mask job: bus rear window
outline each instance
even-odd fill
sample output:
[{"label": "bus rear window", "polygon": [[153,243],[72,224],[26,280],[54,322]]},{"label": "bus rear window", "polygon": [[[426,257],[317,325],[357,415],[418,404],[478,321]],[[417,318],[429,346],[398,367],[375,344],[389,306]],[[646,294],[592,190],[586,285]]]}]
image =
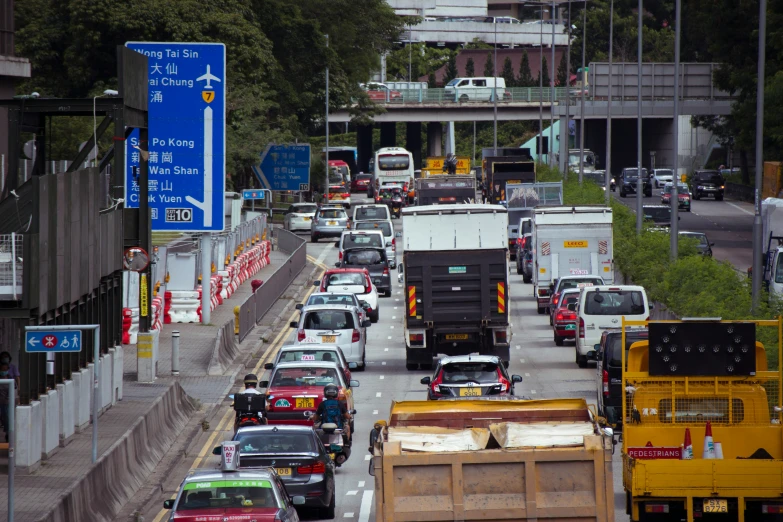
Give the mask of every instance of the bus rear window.
[{"label": "bus rear window", "polygon": [[378,165],[380,170],[404,170],[410,168],[410,161],[408,155],[384,155],[378,157]]}]

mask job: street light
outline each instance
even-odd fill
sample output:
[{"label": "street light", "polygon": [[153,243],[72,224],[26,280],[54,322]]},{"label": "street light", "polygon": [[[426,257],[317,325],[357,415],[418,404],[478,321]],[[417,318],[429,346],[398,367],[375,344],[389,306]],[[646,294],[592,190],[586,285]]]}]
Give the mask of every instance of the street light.
[{"label": "street light", "polygon": [[762,243],[761,198],[763,166],[763,125],[765,66],[766,20],[767,0],[760,0],[759,23],[759,40],[757,82],[756,117],[755,180],[755,209],[753,225],[753,254],[752,277],[752,303],[754,312],[758,310],[763,275],[762,254]]},{"label": "street light", "polygon": [[553,135],[554,121],[554,103],[556,98],[555,77],[555,12],[555,1],[552,0],[552,9],[550,17],[550,21],[552,22],[552,38],[551,67],[553,72],[550,76],[551,89],[550,106],[550,117],[548,163],[553,168],[553,156],[552,151],[554,143]]},{"label": "street light", "polygon": [[585,123],[585,79],[586,31],[586,14],[587,6],[585,1],[583,12],[583,23],[581,72],[580,85],[581,97],[580,120],[580,156],[579,179],[580,186],[583,182],[584,168],[584,145]]},{"label": "street light", "polygon": [[[325,174],[326,176],[325,181],[327,197],[328,200],[329,172],[329,77],[328,56],[326,57],[325,76],[325,98],[326,102],[325,105]],[[325,34],[327,50],[329,46],[329,35]]]},{"label": "street light", "polygon": [[494,49],[493,72],[494,77],[493,80],[493,101],[494,123],[494,155],[497,156],[497,23],[495,20],[494,27]]},{"label": "street light", "polygon": [[679,198],[678,194],[679,182],[678,166],[679,162],[678,147],[679,100],[680,51],[681,9],[681,0],[675,0],[675,63],[672,134],[673,134],[673,170],[671,200],[670,251],[671,261],[674,262],[678,257],[678,212]]},{"label": "street light", "polygon": [[612,121],[612,100],[613,78],[613,6],[614,0],[610,0],[610,7],[609,54],[609,66],[608,87],[607,108],[606,149],[605,182],[605,203],[608,207],[610,203],[611,181],[612,177],[611,172],[611,143]]},{"label": "street light", "polygon": [[[570,130],[570,68],[571,37],[573,27],[571,23],[571,0],[568,0],[567,35],[567,52],[566,83],[566,97],[565,101],[566,107],[566,127],[565,134],[566,138],[565,153],[565,160],[560,162],[563,167],[563,176],[566,181],[568,179],[569,169]],[[561,145],[561,151],[563,146]]]},{"label": "street light", "polygon": [[643,5],[642,0],[638,0],[638,29],[637,46],[638,50],[637,63],[638,68],[637,75],[638,84],[637,93],[637,187],[636,194],[637,198],[636,213],[636,230],[639,235],[642,230],[643,211],[642,207],[643,191],[642,166],[642,27]]}]

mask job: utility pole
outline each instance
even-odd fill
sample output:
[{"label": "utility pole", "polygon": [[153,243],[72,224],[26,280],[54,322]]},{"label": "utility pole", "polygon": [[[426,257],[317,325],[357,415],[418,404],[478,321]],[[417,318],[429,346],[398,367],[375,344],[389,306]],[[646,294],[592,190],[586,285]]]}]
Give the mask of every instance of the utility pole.
[{"label": "utility pole", "polygon": [[549,147],[548,162],[551,168],[554,166],[553,150],[554,142],[553,130],[554,126],[554,105],[556,98],[555,76],[556,72],[555,65],[555,4],[554,0],[552,2],[552,9],[550,17],[550,21],[552,22],[552,46],[551,55],[552,63],[551,67],[554,73],[550,75],[551,88],[550,109]]},{"label": "utility pole", "polygon": [[[326,198],[328,202],[329,173],[329,78],[328,55],[325,70],[325,174]],[[326,47],[329,48],[329,35],[326,33]]]},{"label": "utility pole", "polygon": [[569,166],[570,132],[570,76],[571,66],[570,62],[571,44],[572,33],[571,12],[571,0],[568,0],[567,32],[568,38],[567,45],[566,92],[566,134],[566,144],[565,148],[566,154],[565,162],[561,161],[561,165],[564,165],[563,177],[567,181],[569,172]]},{"label": "utility pole", "polygon": [[638,54],[637,59],[638,70],[637,111],[637,184],[636,196],[637,198],[636,211],[636,230],[638,235],[642,232],[643,214],[642,204],[643,196],[642,159],[642,27],[643,5],[642,0],[638,0],[638,25],[637,50]]},{"label": "utility pole", "polygon": [[614,0],[610,0],[610,19],[609,42],[609,62],[607,116],[606,141],[605,189],[605,203],[608,207],[611,197],[611,181],[612,177],[611,170],[611,154],[612,146],[611,142],[612,122],[612,106],[613,72],[613,6]]},{"label": "utility pole", "polygon": [[752,277],[752,300],[753,310],[757,311],[759,306],[763,273],[762,246],[763,238],[761,214],[761,196],[763,173],[763,128],[765,80],[766,13],[767,7],[767,0],[760,0],[758,65],[757,76],[756,122],[755,173],[755,209],[753,225],[753,254]]},{"label": "utility pole", "polygon": [[493,72],[494,76],[493,83],[493,99],[494,121],[494,155],[497,156],[497,128],[498,124],[497,119],[497,52],[497,23],[494,23],[494,55]]},{"label": "utility pole", "polygon": [[671,201],[670,248],[671,262],[677,261],[678,256],[678,222],[679,218],[678,213],[679,200],[678,193],[679,177],[678,168],[679,164],[678,145],[679,101],[680,52],[681,18],[681,0],[675,0],[675,48],[674,50],[675,56],[674,95],[673,104],[673,123],[672,127],[673,139],[673,171]]},{"label": "utility pole", "polygon": [[583,12],[583,24],[582,47],[582,55],[580,77],[581,103],[580,114],[580,155],[579,180],[580,186],[583,182],[584,168],[584,145],[585,123],[585,77],[586,36],[586,11],[587,7],[585,1]]},{"label": "utility pole", "polygon": [[543,146],[543,138],[544,140],[543,131],[543,22],[544,4],[540,4],[541,10],[540,36],[539,55],[540,60],[539,75],[539,133],[536,152],[537,162],[542,162]]}]

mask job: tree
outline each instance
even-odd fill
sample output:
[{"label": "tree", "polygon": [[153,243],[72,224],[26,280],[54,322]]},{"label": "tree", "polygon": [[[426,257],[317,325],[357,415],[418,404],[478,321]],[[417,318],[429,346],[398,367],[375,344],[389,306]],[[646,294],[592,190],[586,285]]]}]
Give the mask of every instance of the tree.
[{"label": "tree", "polygon": [[494,65],[492,53],[488,51],[487,55],[487,59],[485,63],[484,72],[484,77],[494,77],[495,75]]},{"label": "tree", "polygon": [[522,57],[520,66],[518,79],[516,81],[516,85],[520,87],[529,87],[534,86],[534,81],[530,67],[529,61],[529,57],[527,51],[524,51]]},{"label": "tree", "polygon": [[431,88],[436,88],[437,86],[437,81],[436,76],[434,72],[433,72],[429,74],[428,79],[428,87]]},{"label": "tree", "polygon": [[474,77],[475,75],[475,65],[474,61],[472,57],[469,57],[466,63],[465,70],[465,76],[468,77]]},{"label": "tree", "polygon": [[444,85],[453,79],[458,77],[459,75],[456,63],[456,53],[453,53],[450,57],[447,64],[446,69],[445,75],[443,81]]},{"label": "tree", "polygon": [[423,76],[427,76],[432,72],[436,71],[447,63],[452,51],[446,48],[428,47],[421,42],[410,46],[406,44],[390,52],[386,58],[387,78],[399,81],[407,81],[409,72],[409,62],[413,80]]},{"label": "tree", "polygon": [[510,57],[506,57],[501,75],[505,81],[506,87],[510,88],[516,86],[515,81],[515,77],[512,62]]},{"label": "tree", "polygon": [[556,79],[556,85],[561,87],[565,87],[569,85],[568,77],[569,75],[566,69],[567,65],[566,61],[566,52],[561,57],[560,63],[558,67]]},{"label": "tree", "polygon": [[[545,55],[542,59],[542,70],[539,72],[537,85],[543,85],[544,88],[547,88],[550,84],[550,78],[548,70],[547,61]],[[541,82],[543,72],[543,84]]]}]

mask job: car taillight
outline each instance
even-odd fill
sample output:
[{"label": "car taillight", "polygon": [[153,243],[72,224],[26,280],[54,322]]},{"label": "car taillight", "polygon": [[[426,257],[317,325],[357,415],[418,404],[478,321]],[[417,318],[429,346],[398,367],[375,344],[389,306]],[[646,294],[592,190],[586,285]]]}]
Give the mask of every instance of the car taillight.
[{"label": "car taillight", "polygon": [[342,261],[343,255],[342,251],[339,251],[338,254],[338,261]]},{"label": "car taillight", "polygon": [[392,244],[392,250],[396,252],[396,240],[394,237],[392,240],[391,246]]},{"label": "car taillight", "polygon": [[370,293],[372,290],[372,284],[370,279],[369,276],[365,276],[365,293]]},{"label": "car taillight", "polygon": [[522,247],[523,243],[523,238],[517,238],[516,240],[516,244],[518,247]]},{"label": "car taillight", "polygon": [[645,320],[645,321],[649,321],[651,320],[651,316],[648,316]]},{"label": "car taillight", "polygon": [[564,315],[562,311],[558,311],[556,315],[555,321],[557,321],[559,322],[564,320]]},{"label": "car taillight", "polygon": [[779,514],[783,513],[783,506],[779,505],[769,504],[762,504],[761,508],[763,514]]},{"label": "car taillight", "polygon": [[645,513],[669,513],[669,504],[645,504]]},{"label": "car taillight", "polygon": [[609,375],[607,370],[603,370],[602,380],[603,386],[603,391],[604,397],[608,397],[609,395]]},{"label": "car taillight", "polygon": [[297,334],[297,338],[298,342],[303,342],[306,337],[305,331],[303,330],[298,330]]},{"label": "car taillight", "polygon": [[389,275],[389,269],[388,267],[384,267],[383,271],[383,275]]},{"label": "car taillight", "polygon": [[552,301],[554,305],[557,305],[559,301],[560,293],[558,293],[553,296]]},{"label": "car taillight", "polygon": [[548,295],[548,289],[542,288],[538,290],[538,296],[540,297],[544,297]]},{"label": "car taillight", "polygon": [[499,377],[499,381],[501,385],[501,391],[504,392],[510,390],[511,384],[511,383],[500,374],[500,370],[498,370]]},{"label": "car taillight", "polygon": [[409,340],[411,345],[418,345],[420,346],[424,344],[424,334],[409,334]]},{"label": "car taillight", "polygon": [[360,334],[359,330],[355,329],[353,331],[352,338],[352,342],[355,343],[360,341]]},{"label": "car taillight", "polygon": [[432,381],[432,388],[435,393],[442,393],[440,389],[440,385],[442,382],[442,377],[440,374],[436,379]]},{"label": "car taillight", "polygon": [[583,318],[579,318],[579,337],[582,339],[586,338],[585,337],[585,329],[584,322]]},{"label": "car taillight", "polygon": [[301,466],[297,468],[297,472],[299,475],[316,474],[325,473],[326,469],[324,462],[319,461],[307,466]]}]

